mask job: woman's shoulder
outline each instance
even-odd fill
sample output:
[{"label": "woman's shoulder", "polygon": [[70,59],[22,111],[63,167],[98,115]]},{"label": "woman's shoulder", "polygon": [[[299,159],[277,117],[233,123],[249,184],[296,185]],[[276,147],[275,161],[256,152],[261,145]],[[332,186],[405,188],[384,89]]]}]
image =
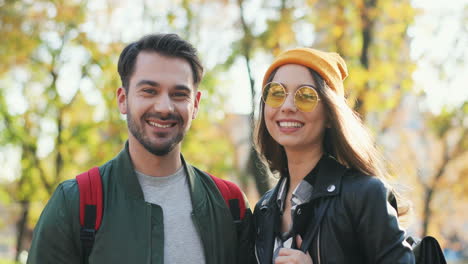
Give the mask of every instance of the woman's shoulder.
[{"label": "woman's shoulder", "polygon": [[383,180],[375,176],[368,175],[364,173],[354,169],[348,169],[343,178],[342,183],[342,193],[345,195],[362,196],[366,197],[370,195],[382,195],[387,196],[388,190],[387,186]]},{"label": "woman's shoulder", "polygon": [[261,198],[260,198],[256,204],[255,208],[267,205],[271,199],[275,189],[274,187],[263,194]]},{"label": "woman's shoulder", "polygon": [[352,215],[355,221],[359,221],[359,219],[364,219],[371,216],[377,217],[377,215],[384,215],[388,213],[391,206],[389,202],[390,195],[391,193],[383,180],[377,177],[364,174],[364,173],[355,171],[346,174],[343,178],[342,185],[341,201],[344,207],[349,214]]}]

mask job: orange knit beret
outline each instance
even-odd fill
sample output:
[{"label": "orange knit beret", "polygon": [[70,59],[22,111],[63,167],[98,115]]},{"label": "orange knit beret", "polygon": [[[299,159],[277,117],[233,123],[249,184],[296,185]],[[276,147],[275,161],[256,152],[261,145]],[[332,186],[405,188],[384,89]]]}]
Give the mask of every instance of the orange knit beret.
[{"label": "orange knit beret", "polygon": [[264,75],[262,88],[264,87],[271,73],[276,69],[285,64],[299,64],[310,68],[317,72],[325,81],[330,88],[334,90],[339,96],[344,96],[344,90],[343,81],[348,75],[347,68],[345,62],[338,53],[325,52],[310,48],[296,48],[294,49],[288,50],[280,54],[269,67]]}]

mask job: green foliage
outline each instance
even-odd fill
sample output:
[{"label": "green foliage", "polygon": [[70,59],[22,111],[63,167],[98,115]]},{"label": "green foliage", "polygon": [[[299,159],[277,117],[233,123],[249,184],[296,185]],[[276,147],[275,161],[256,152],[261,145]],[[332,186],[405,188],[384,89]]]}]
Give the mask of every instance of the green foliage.
[{"label": "green foliage", "polygon": [[346,1],[340,0],[333,5],[321,4],[315,4],[308,18],[315,26],[317,31],[321,36],[313,46],[327,50],[337,50],[346,60],[351,73],[345,83],[345,88],[349,98],[348,102],[365,118],[367,113],[382,113],[398,105],[403,91],[407,92],[412,82],[411,74],[414,69],[414,64],[409,58],[409,42],[406,34],[408,27],[412,22],[416,13],[409,0],[396,2],[387,0],[379,1]]},{"label": "green foliage", "polygon": [[468,131],[468,125],[466,119],[468,112],[468,102],[465,102],[461,107],[453,108],[444,107],[441,112],[436,115],[432,116],[429,121],[429,125],[434,132],[439,138],[443,138],[451,129],[456,128],[461,128]]},{"label": "green foliage", "polygon": [[0,259],[0,264],[19,264],[19,263],[12,260],[2,259]]},{"label": "green foliage", "polygon": [[183,153],[187,161],[205,171],[222,178],[226,178],[235,171],[234,162],[232,154],[234,151],[233,147],[226,136],[226,134],[222,127],[220,122],[212,121],[209,119],[207,114],[202,114],[197,117],[192,124],[191,132],[187,134],[183,144]]},{"label": "green foliage", "polygon": [[[2,43],[0,51],[4,58],[0,72],[0,80],[8,85],[0,90],[0,140],[0,145],[11,144],[21,148],[21,169],[18,181],[1,186],[0,197],[1,202],[34,201],[28,221],[30,230],[43,207],[58,183],[90,167],[101,164],[119,151],[123,140],[124,123],[117,111],[115,101],[115,65],[116,51],[122,44],[105,46],[90,39],[81,25],[85,22],[86,2],[66,1],[35,1],[28,3],[21,1],[7,1],[2,7],[0,15],[0,33],[7,38]],[[91,87],[95,96],[91,97],[86,95],[83,89],[76,89],[85,78],[97,86]],[[85,51],[79,63],[70,53],[79,50]],[[79,81],[69,88],[70,82],[64,85],[64,80],[74,77]],[[72,76],[64,70],[71,67],[79,68]],[[15,111],[19,99],[19,103],[23,104],[23,111]],[[88,101],[98,97],[102,99],[96,104]],[[15,94],[16,98],[8,97],[7,94]]]},{"label": "green foliage", "polygon": [[12,201],[11,200],[10,193],[8,191],[11,187],[6,184],[5,184],[1,186],[3,188],[0,188],[0,204],[7,205],[11,204]]}]

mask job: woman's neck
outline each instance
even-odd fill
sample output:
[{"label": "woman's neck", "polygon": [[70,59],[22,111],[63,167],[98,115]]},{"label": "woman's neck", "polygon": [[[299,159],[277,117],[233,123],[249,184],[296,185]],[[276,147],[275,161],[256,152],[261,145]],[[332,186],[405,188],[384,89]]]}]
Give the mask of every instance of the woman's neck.
[{"label": "woman's neck", "polygon": [[323,155],[323,151],[322,147],[318,147],[307,151],[302,151],[286,150],[286,153],[288,161],[288,167],[290,180],[289,187],[290,191],[294,190],[297,186],[305,177],[316,165],[322,156]]}]

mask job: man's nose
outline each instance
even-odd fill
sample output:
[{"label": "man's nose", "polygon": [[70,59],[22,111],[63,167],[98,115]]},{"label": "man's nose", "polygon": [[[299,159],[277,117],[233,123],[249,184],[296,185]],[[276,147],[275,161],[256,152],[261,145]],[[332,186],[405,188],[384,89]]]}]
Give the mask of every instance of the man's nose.
[{"label": "man's nose", "polygon": [[171,99],[169,94],[160,94],[155,100],[154,105],[153,107],[156,112],[165,113],[169,113],[174,111],[174,105],[172,100]]}]

